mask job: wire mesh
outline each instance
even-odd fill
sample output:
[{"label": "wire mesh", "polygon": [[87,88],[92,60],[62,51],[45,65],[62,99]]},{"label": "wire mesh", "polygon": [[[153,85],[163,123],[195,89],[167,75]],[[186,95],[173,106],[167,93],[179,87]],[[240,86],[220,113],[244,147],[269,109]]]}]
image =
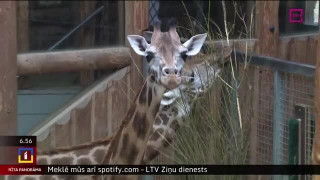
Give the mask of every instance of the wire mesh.
[{"label": "wire mesh", "polygon": [[313,123],[313,115],[314,83],[314,79],[297,75],[285,73],[283,76],[281,83],[281,93],[283,98],[281,100],[281,115],[282,119],[281,136],[281,150],[280,154],[275,155],[281,158],[281,164],[288,164],[289,157],[288,156],[288,142],[289,138],[288,125],[288,120],[291,118],[296,117],[295,112],[295,106],[300,106],[304,107],[308,110],[304,119],[300,119],[306,124],[305,129],[300,131],[306,131],[299,137],[304,138],[304,144],[301,144],[299,148],[305,149],[305,154],[299,154],[305,159],[301,161],[306,163],[303,164],[311,164],[312,143],[313,131],[314,127]]},{"label": "wire mesh", "polygon": [[[275,85],[274,82],[274,72],[266,67],[255,67],[259,69],[258,86],[259,92],[257,97],[258,99],[258,106],[254,106],[253,109],[257,116],[256,118],[257,124],[256,132],[257,136],[257,145],[256,154],[252,154],[256,159],[256,164],[274,164],[273,159],[278,159],[279,164],[289,164],[289,130],[288,123],[290,118],[297,118],[296,111],[296,107],[302,107],[306,109],[305,116],[301,121],[304,121],[306,127],[299,127],[300,132],[299,137],[303,139],[299,145],[299,155],[302,160],[300,158],[300,164],[311,164],[312,142],[314,131],[314,109],[313,105],[314,93],[314,78],[305,77],[300,75],[285,73],[280,73],[281,78],[279,84],[278,84],[280,91],[274,92]],[[280,138],[279,142],[280,149],[278,152],[274,152],[273,148],[275,139],[274,138],[275,120],[280,122],[280,132],[279,134]],[[274,115],[274,109],[275,93],[278,93],[280,100],[280,106],[279,114]],[[276,115],[278,119],[274,119]],[[302,148],[304,151],[300,152]]]},{"label": "wire mesh", "polygon": [[257,139],[256,162],[258,164],[272,164],[273,142],[273,85],[273,71],[267,68],[259,67],[259,75],[258,79],[260,83],[259,82],[259,87],[260,91],[258,95],[258,106],[253,107],[253,109],[257,115]]}]

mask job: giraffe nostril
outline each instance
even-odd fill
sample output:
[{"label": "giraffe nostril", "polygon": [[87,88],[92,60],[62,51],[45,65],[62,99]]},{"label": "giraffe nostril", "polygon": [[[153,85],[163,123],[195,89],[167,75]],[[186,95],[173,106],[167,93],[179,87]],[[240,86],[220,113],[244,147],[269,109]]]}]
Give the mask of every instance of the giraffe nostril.
[{"label": "giraffe nostril", "polygon": [[176,68],[174,71],[175,75],[179,74],[178,73],[178,70]]}]

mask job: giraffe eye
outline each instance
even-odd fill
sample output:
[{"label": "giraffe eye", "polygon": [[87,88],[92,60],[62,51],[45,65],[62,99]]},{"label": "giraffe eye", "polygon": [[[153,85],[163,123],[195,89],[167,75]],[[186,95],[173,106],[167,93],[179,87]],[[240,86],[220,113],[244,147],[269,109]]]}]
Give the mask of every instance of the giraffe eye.
[{"label": "giraffe eye", "polygon": [[150,52],[147,52],[146,59],[148,63],[154,58],[154,54]]}]

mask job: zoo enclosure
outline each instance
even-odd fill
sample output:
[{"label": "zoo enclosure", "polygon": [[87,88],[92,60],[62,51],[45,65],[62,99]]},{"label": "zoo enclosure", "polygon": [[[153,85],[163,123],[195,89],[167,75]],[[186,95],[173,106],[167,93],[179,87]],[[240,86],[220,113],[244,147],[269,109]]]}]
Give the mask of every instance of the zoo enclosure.
[{"label": "zoo enclosure", "polygon": [[[253,127],[251,130],[251,152],[250,157],[256,160],[255,164],[294,164],[289,159],[293,158],[297,158],[294,163],[295,164],[311,164],[312,142],[314,134],[314,105],[313,101],[314,97],[314,78],[315,66],[306,64],[292,62],[275,58],[263,56],[259,56],[252,54],[248,54],[249,64],[258,69],[258,73],[256,78],[260,81],[260,91],[254,94],[253,101],[256,101],[251,108],[254,118],[252,123]],[[291,134],[292,137],[289,136],[289,120],[293,121],[292,118],[298,121],[299,127],[299,131],[296,137]],[[294,154],[296,157],[289,157],[289,148],[298,148],[298,154]],[[243,62],[243,53],[236,52],[236,58]],[[298,142],[289,147],[289,140]]]},{"label": "zoo enclosure", "polygon": [[[276,133],[282,135],[286,135],[288,131],[287,123],[288,119],[294,116],[293,109],[295,105],[302,104],[310,106],[304,106],[307,111],[312,112],[313,108],[312,103],[313,94],[312,89],[314,85],[312,77],[306,77],[299,75],[293,75],[290,73],[277,72],[275,76],[273,71],[268,68],[256,67],[254,71],[255,77],[259,82],[253,84],[255,87],[255,100],[256,106],[253,117],[259,119],[255,127],[256,131],[256,141],[253,140],[252,153],[254,155],[252,162],[264,164],[265,163],[273,163],[273,154],[277,154],[280,163],[284,163],[289,159],[283,151],[287,150],[288,140],[284,137],[279,139],[273,135],[273,117],[277,117],[282,124],[278,123]],[[291,61],[298,61],[310,64],[315,64],[317,42],[312,35],[306,35],[303,37],[293,37],[283,41],[279,37],[278,27],[280,23],[277,23],[279,2],[275,1],[272,2],[257,2],[257,19],[262,18],[264,23],[259,24],[257,32],[257,47],[254,51],[258,54],[263,54],[274,57],[278,56]],[[131,5],[126,5],[127,8],[132,6],[132,9],[129,8],[126,16],[126,34],[133,33],[138,33],[147,28],[146,22],[139,24],[148,17],[143,13],[149,6],[135,2],[127,2]],[[137,87],[135,79],[140,79],[140,75],[136,71],[125,79],[128,84]],[[66,140],[61,142],[61,146],[73,144],[91,140],[92,139],[83,139],[78,141],[64,139]],[[8,30],[3,29],[0,34],[9,34],[8,37],[12,37],[12,33],[7,32],[16,30],[14,26],[8,26]],[[278,100],[276,105],[280,105],[286,103],[291,104],[289,108],[282,106],[274,111],[272,107],[276,102],[273,100]],[[7,42],[8,46],[2,49],[14,49],[15,47],[10,42],[15,42],[12,40]],[[312,136],[312,123],[309,129],[309,133],[306,137]],[[270,33],[269,27],[274,24],[275,31]],[[273,88],[278,89],[280,93],[274,96],[274,92]],[[67,127],[59,127],[61,131],[66,132]],[[302,88],[303,85],[307,88],[298,91],[293,89]],[[273,141],[283,143],[278,147]],[[58,137],[59,132],[55,132],[52,136]],[[18,55],[18,60],[22,57],[27,54]],[[13,120],[4,122],[5,123],[16,122]],[[276,52],[278,46],[281,52]],[[305,148],[307,154],[310,148]],[[136,32],[128,32],[132,29]],[[88,109],[93,105],[89,104]],[[18,24],[24,22],[20,20]],[[130,25],[130,21],[135,22]],[[265,6],[269,8],[260,8]],[[137,61],[139,67],[140,66],[139,61]],[[308,121],[313,118],[307,118]],[[7,132],[6,128],[3,132]],[[52,146],[58,145],[54,143]],[[119,105],[114,105],[115,108]],[[311,143],[309,139],[307,142]],[[280,98],[274,98],[280,96]]]}]

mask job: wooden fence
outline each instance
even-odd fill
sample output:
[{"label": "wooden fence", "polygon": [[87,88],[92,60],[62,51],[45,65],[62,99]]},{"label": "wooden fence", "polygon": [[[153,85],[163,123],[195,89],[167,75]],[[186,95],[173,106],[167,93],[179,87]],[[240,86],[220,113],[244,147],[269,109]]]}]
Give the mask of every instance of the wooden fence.
[{"label": "wooden fence", "polygon": [[129,95],[131,90],[129,85],[130,83],[130,67],[126,67],[103,78],[89,87],[55,113],[48,117],[44,122],[33,129],[29,134],[34,135],[38,137],[38,148],[41,150],[46,150],[58,147],[69,146],[92,141],[109,136],[119,127],[126,112],[131,103],[131,99]]},{"label": "wooden fence", "polygon": [[[273,131],[272,118],[274,101],[273,100],[274,95],[273,88],[275,88],[273,82],[274,81],[273,72],[270,68],[255,66],[251,66],[248,72],[251,76],[248,80],[250,83],[245,88],[253,87],[251,91],[246,93],[252,93],[252,109],[254,109],[251,118],[251,125],[250,162],[252,164],[267,164],[272,163],[272,155],[273,151],[272,147],[273,135]],[[313,35],[305,35],[281,37],[280,36],[277,42],[277,51],[274,51],[270,56],[279,58],[285,60],[307,64],[315,65],[317,52],[317,35],[311,34]],[[297,97],[297,92],[304,92],[313,95],[313,84],[313,80],[302,78],[301,76],[289,75],[286,78],[286,83],[287,96],[289,97],[288,102],[305,103],[303,98],[312,99],[312,97]],[[287,104],[288,108],[286,113],[288,116],[295,114],[291,108],[292,104]],[[308,105],[313,106],[312,102],[307,102]],[[262,112],[265,116],[261,116]],[[257,51],[256,47],[255,51]]]}]

